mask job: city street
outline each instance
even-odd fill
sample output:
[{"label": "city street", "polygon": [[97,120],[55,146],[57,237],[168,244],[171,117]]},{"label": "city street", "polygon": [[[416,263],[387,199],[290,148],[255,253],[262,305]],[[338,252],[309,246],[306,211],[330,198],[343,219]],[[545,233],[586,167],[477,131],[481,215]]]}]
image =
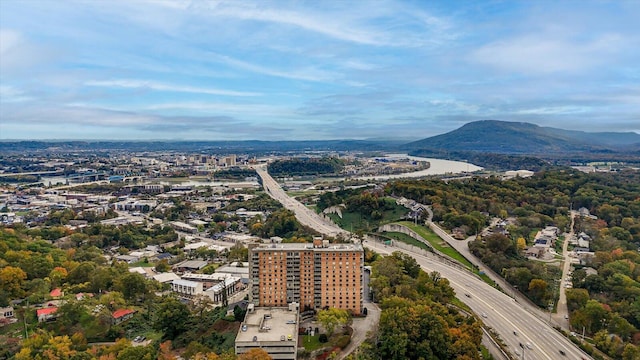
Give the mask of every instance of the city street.
[{"label": "city street", "polygon": [[561,281],[559,289],[559,297],[556,314],[553,315],[555,322],[561,325],[563,329],[570,331],[570,326],[568,317],[569,313],[566,298],[566,289],[565,284],[572,283],[565,280],[571,277],[569,273],[571,265],[570,257],[568,255],[568,245],[571,239],[575,236],[574,232],[575,216],[577,216],[577,212],[571,210],[570,216],[571,218],[570,231],[566,236],[563,243],[562,255],[564,260]]}]

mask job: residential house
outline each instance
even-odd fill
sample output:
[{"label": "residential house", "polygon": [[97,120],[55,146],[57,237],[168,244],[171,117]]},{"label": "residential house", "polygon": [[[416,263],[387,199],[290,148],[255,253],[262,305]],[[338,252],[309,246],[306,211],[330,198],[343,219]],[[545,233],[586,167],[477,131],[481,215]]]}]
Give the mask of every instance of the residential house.
[{"label": "residential house", "polygon": [[49,307],[45,308],[39,309],[36,311],[38,322],[53,321],[56,317],[56,313],[58,309],[57,307]]},{"label": "residential house", "polygon": [[8,307],[0,307],[0,324],[4,324],[6,323],[13,322],[13,320],[15,320],[14,308],[10,306]]},{"label": "residential house", "polygon": [[64,294],[60,288],[56,288],[51,291],[49,295],[50,295],[51,298],[56,299],[60,299]]},{"label": "residential house", "polygon": [[131,318],[132,318],[135,313],[135,310],[127,309],[118,309],[112,313],[112,322],[115,326],[116,325],[125,321]]}]

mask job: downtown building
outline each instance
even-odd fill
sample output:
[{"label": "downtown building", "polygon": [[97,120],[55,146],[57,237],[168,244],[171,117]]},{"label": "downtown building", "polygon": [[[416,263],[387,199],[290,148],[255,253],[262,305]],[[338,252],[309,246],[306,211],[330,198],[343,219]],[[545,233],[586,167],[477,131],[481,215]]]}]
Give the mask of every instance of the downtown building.
[{"label": "downtown building", "polygon": [[364,251],[361,244],[329,244],[327,240],[315,239],[313,243],[264,244],[249,248],[249,272],[251,287],[251,302],[260,307],[286,307],[292,303],[298,303],[301,311],[321,309],[330,307],[347,310],[355,314],[363,314],[363,281]]}]

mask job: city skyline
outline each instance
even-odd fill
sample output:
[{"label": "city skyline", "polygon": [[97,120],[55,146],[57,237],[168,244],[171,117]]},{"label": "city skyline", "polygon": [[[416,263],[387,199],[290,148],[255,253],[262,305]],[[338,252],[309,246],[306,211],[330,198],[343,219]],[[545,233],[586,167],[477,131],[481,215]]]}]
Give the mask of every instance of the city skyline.
[{"label": "city skyline", "polygon": [[640,11],[640,2],[466,1],[425,3],[417,1],[288,2],[216,1],[7,1],[0,2],[0,139],[209,140],[275,140],[395,138],[419,139],[451,131],[470,121],[486,119],[529,122],[544,126],[587,131],[640,131],[640,27],[635,19]]}]

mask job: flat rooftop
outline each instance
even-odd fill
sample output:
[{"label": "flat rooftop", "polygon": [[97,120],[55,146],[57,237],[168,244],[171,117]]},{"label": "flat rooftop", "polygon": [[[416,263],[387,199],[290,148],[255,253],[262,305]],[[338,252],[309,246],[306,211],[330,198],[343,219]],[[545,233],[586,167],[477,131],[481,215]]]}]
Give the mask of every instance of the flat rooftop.
[{"label": "flat rooftop", "polygon": [[279,250],[283,251],[290,250],[300,250],[323,251],[363,251],[362,245],[358,244],[347,243],[341,244],[329,244],[328,246],[318,247],[314,247],[312,243],[280,243],[278,244],[262,244],[259,246],[252,248],[252,251],[268,251]]},{"label": "flat rooftop", "polygon": [[[296,342],[298,329],[297,318],[297,311],[290,311],[286,308],[257,308],[251,313],[248,312],[236,338],[236,343],[243,342],[254,342],[254,335],[258,342],[280,342],[283,335],[286,342],[288,341],[290,335],[293,342]],[[246,324],[246,331],[242,330]]]}]

